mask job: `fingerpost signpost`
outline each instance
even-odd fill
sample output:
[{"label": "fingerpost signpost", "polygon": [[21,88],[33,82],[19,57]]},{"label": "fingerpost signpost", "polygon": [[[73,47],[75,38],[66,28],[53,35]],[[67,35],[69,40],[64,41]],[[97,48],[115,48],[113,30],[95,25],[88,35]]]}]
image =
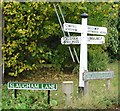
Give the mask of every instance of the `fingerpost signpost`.
[{"label": "fingerpost signpost", "polygon": [[64,31],[68,32],[81,33],[81,36],[77,36],[63,37],[61,39],[61,44],[67,44],[65,45],[74,44],[80,44],[80,60],[79,64],[80,62],[79,75],[79,82],[78,91],[79,93],[83,92],[85,84],[84,85],[84,81],[83,76],[84,72],[88,72],[87,63],[88,65],[87,60],[88,62],[87,57],[87,44],[101,44],[105,43],[105,39],[104,36],[87,36],[87,34],[93,34],[102,35],[106,35],[107,33],[107,29],[106,27],[102,27],[94,26],[87,25],[87,22],[88,14],[84,13],[80,15],[82,19],[81,24],[80,24],[64,23],[63,26]]}]

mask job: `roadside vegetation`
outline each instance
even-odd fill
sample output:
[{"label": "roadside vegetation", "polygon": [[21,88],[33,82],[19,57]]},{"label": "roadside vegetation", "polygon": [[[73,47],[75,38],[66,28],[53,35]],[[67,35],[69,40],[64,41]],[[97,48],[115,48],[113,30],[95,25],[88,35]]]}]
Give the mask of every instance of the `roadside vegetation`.
[{"label": "roadside vegetation", "polygon": [[[109,2],[74,2],[76,3],[68,2],[61,2],[60,5],[62,9],[66,22],[69,23],[81,24],[81,19],[80,15],[85,12],[89,14],[88,21],[88,25],[106,27],[108,31],[105,36],[105,43],[100,45],[88,45],[88,71],[98,71],[113,70],[115,74],[113,79],[111,79],[110,91],[107,91],[105,86],[106,82],[105,80],[93,80],[89,81],[89,96],[83,96],[78,94],[78,86],[79,64],[76,62],[73,63],[67,45],[62,45],[60,40],[63,35],[62,31],[57,18],[54,7],[52,2],[48,3],[48,2],[4,2],[3,6],[4,24],[4,42],[2,48],[4,59],[4,68],[5,70],[2,91],[2,109],[46,109],[50,110],[55,109],[66,109],[67,107],[65,103],[65,96],[62,91],[61,85],[63,81],[67,81],[69,80],[74,82],[74,91],[71,97],[71,101],[69,109],[114,109],[119,110],[119,105],[118,100],[120,100],[118,87],[120,83],[118,80],[119,75],[118,67],[118,63],[120,55],[120,47],[119,42],[120,34],[118,33],[120,30],[120,7],[119,2]],[[18,97],[14,99],[14,90],[7,90],[7,82],[11,81],[26,82],[46,82],[48,83],[53,82],[58,84],[58,91],[51,91],[51,102],[49,106],[47,103],[47,91],[36,91],[18,90]],[[75,48],[78,56],[80,52],[80,45],[70,45],[71,49]],[[80,34],[70,33],[72,37],[73,36],[80,36]]]},{"label": "roadside vegetation", "polygon": [[[14,90],[8,90],[6,84],[3,86],[2,93],[2,108],[5,109],[52,109],[64,109],[68,108],[65,103],[65,96],[63,92],[62,91],[62,83],[63,81],[67,81],[69,80],[74,82],[74,91],[71,97],[70,109],[117,109],[119,108],[118,103],[118,99],[120,99],[120,98],[118,95],[118,62],[117,62],[110,64],[106,67],[109,69],[114,71],[115,73],[113,80],[112,78],[111,81],[110,89],[108,92],[106,89],[106,85],[105,87],[106,81],[104,80],[93,80],[89,81],[89,95],[87,96],[79,95],[77,89],[78,91],[78,74],[71,74],[61,73],[63,74],[53,72],[48,74],[46,74],[46,78],[42,78],[38,75],[42,72],[38,72],[34,77],[34,75],[28,76],[24,79],[22,78],[17,78],[16,81],[34,82],[35,81],[39,83],[40,82],[46,82],[48,83],[53,82],[58,84],[58,90],[56,91],[51,91],[51,98],[50,105],[47,104],[47,91],[40,91],[22,90],[18,90],[17,98],[14,98]],[[52,76],[49,75],[52,74]],[[31,79],[32,77],[32,81]]]}]

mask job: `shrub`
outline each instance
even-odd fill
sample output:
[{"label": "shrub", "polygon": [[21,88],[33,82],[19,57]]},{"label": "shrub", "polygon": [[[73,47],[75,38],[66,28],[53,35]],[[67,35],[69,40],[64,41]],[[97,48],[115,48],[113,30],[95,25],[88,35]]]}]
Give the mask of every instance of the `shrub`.
[{"label": "shrub", "polygon": [[91,71],[96,71],[105,70],[107,68],[107,64],[109,59],[107,53],[102,50],[98,49],[100,50],[95,50],[91,49],[93,50],[89,50],[88,57],[89,55],[88,60],[88,70]]}]

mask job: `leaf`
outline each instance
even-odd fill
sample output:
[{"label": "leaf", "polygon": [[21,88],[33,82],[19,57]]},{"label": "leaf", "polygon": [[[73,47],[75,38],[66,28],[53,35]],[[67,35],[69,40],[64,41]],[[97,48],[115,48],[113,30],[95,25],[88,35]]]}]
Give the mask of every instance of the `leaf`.
[{"label": "leaf", "polygon": [[50,102],[51,106],[57,106],[58,104],[56,100],[51,100]]}]

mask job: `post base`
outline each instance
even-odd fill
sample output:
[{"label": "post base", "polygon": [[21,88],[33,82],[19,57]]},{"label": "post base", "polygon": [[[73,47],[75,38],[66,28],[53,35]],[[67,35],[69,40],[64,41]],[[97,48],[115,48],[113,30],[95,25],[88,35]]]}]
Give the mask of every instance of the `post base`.
[{"label": "post base", "polygon": [[83,95],[84,93],[84,87],[78,87],[78,94]]}]

